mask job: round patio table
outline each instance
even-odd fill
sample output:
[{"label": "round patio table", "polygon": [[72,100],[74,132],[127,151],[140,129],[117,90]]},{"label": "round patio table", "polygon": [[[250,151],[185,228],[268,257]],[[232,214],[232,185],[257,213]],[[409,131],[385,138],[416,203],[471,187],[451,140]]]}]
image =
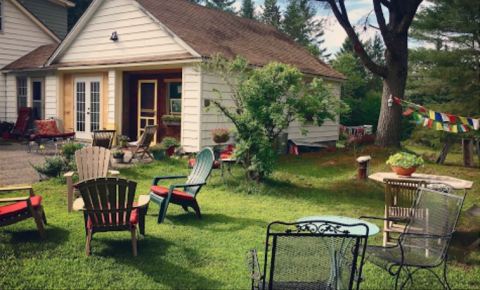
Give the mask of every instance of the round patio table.
[{"label": "round patio table", "polygon": [[[347,250],[349,249],[349,243],[342,242],[339,250],[336,246],[334,236],[332,236],[331,241],[327,246],[328,246],[331,258],[331,271],[329,281],[329,285],[335,285],[334,289],[344,289],[341,282],[342,262],[342,258]],[[378,226],[372,223],[360,219],[341,216],[309,216],[296,220],[300,223],[304,222],[306,223],[318,221],[319,222],[330,222],[348,225],[363,224],[367,226],[368,230],[368,236],[373,236],[379,233],[380,230]],[[334,232],[325,231],[325,234],[338,234],[338,233],[348,229],[349,235],[365,235],[365,226],[342,227],[336,228]]]}]

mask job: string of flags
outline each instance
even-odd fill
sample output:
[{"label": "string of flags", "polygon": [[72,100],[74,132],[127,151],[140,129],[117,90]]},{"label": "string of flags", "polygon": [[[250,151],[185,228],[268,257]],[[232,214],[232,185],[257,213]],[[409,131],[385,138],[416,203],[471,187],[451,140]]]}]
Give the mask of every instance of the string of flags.
[{"label": "string of flags", "polygon": [[428,128],[434,129],[438,131],[443,131],[453,133],[464,133],[473,130],[480,130],[480,119],[476,118],[466,117],[433,111],[426,108],[420,105],[403,100],[397,97],[393,97],[393,102],[396,104],[406,108],[403,113],[404,116],[411,116],[417,125],[421,125]]}]

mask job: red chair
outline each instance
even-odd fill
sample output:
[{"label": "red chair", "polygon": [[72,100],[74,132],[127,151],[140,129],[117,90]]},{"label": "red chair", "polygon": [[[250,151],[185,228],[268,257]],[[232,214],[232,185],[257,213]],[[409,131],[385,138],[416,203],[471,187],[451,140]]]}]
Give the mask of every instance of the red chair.
[{"label": "red chair", "polygon": [[23,107],[19,109],[19,110],[16,123],[15,123],[14,127],[11,132],[11,136],[12,135],[16,137],[23,137],[27,135],[28,131],[27,131],[32,120],[33,112],[32,108],[27,107]]},{"label": "red chair", "polygon": [[42,238],[46,237],[44,227],[47,223],[46,217],[43,208],[41,204],[42,200],[42,196],[35,195],[31,186],[16,186],[14,187],[10,187],[0,188],[0,193],[20,191],[28,191],[30,195],[22,197],[6,198],[0,199],[0,203],[7,203],[7,205],[0,206],[0,226],[7,226],[24,220],[30,218],[34,219],[38,230]]},{"label": "red chair", "polygon": [[47,120],[38,120],[34,121],[35,129],[35,133],[30,136],[30,140],[38,144],[39,145],[45,142],[52,141],[56,144],[56,142],[62,140],[71,139],[75,137],[75,132],[61,132],[58,128],[55,119],[49,119]]}]

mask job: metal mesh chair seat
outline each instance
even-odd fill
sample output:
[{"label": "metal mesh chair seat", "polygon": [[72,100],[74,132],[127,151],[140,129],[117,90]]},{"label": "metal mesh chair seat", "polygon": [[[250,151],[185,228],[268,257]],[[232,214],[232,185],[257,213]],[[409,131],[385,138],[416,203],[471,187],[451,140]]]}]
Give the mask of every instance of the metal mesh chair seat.
[{"label": "metal mesh chair seat", "polygon": [[307,282],[296,281],[292,282],[274,282],[272,286],[273,289],[278,290],[322,290],[335,289],[328,283],[323,281]]},{"label": "metal mesh chair seat", "polygon": [[[389,247],[367,246],[367,252],[368,254],[367,259],[374,264],[388,271],[393,267],[402,265],[402,249],[398,246]],[[413,246],[403,246],[403,266],[435,267],[439,265],[442,261],[439,257],[441,256],[441,253],[435,253],[430,250],[426,251],[426,249]]]}]

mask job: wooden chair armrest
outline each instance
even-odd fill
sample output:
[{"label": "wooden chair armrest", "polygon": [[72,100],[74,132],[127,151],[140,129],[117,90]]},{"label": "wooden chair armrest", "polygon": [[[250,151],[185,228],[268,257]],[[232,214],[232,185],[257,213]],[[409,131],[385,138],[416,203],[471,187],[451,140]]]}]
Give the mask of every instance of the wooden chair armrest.
[{"label": "wooden chair armrest", "polygon": [[30,185],[12,185],[14,186],[10,186],[2,187],[0,188],[0,192],[5,192],[18,191],[29,190],[33,190],[32,186]]},{"label": "wooden chair armrest", "polygon": [[0,203],[18,202],[25,201],[30,199],[30,196],[27,196],[23,197],[18,197],[8,198],[4,198],[0,199]]},{"label": "wooden chair armrest", "polygon": [[108,170],[108,174],[111,176],[116,176],[120,175],[120,172],[116,170]]},{"label": "wooden chair armrest", "polygon": [[72,171],[66,173],[65,172],[64,177],[68,178],[71,177],[69,178],[74,177],[72,176],[76,173]]},{"label": "wooden chair armrest", "polygon": [[150,200],[150,196],[148,195],[140,195],[137,203],[137,208],[139,208],[144,207],[149,204]]}]

